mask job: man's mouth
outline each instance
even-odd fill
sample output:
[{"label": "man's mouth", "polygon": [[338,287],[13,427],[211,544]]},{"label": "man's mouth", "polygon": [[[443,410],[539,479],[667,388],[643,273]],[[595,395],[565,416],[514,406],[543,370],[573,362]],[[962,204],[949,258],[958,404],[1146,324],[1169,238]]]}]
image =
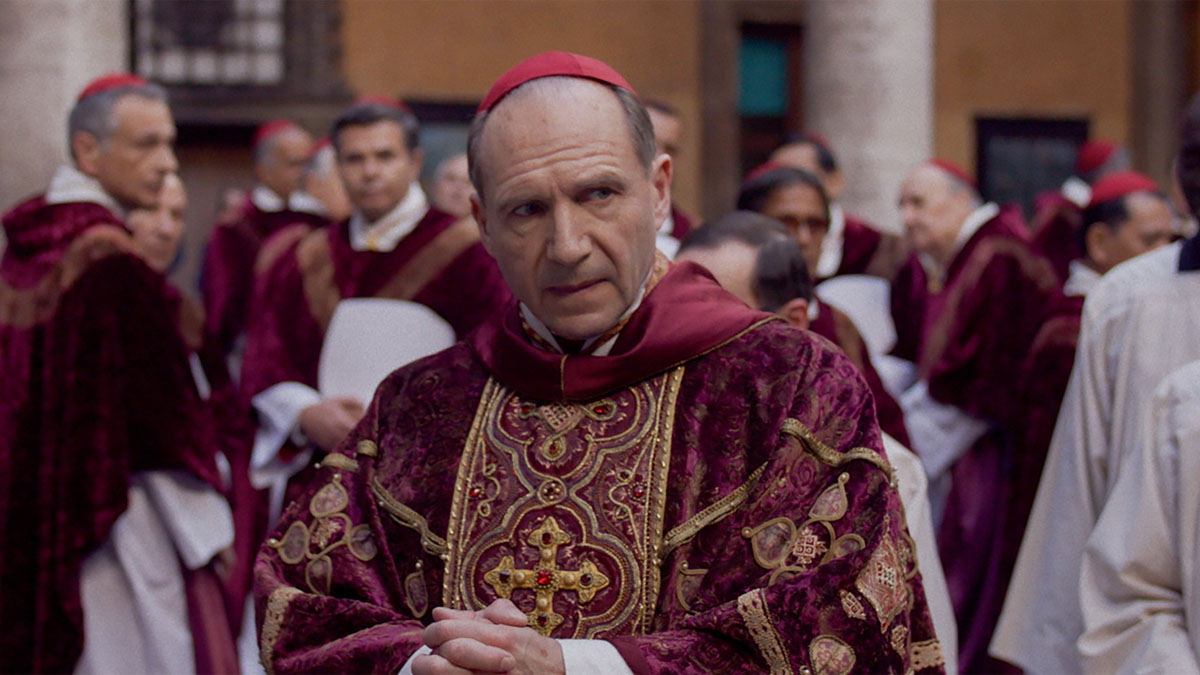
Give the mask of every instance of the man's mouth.
[{"label": "man's mouth", "polygon": [[602,282],[598,279],[594,279],[574,284],[566,284],[551,286],[546,289],[548,293],[556,296],[563,297],[571,295],[588,289]]}]

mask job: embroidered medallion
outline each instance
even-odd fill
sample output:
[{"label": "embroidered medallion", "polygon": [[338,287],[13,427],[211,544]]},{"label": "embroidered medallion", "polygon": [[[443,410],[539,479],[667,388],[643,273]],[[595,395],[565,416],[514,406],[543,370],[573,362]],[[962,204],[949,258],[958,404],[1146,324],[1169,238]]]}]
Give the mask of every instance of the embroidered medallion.
[{"label": "embroidered medallion", "polygon": [[909,630],[907,626],[901,625],[895,625],[890,634],[890,643],[894,650],[903,658],[909,653],[908,644],[908,640]]},{"label": "embroidered medallion", "polygon": [[841,590],[840,594],[843,611],[852,618],[860,620],[866,620],[867,618],[864,607],[854,594],[846,590]]},{"label": "embroidered medallion", "polygon": [[856,661],[856,656],[852,647],[840,638],[832,635],[822,635],[813,639],[809,648],[809,655],[816,675],[844,675],[851,672]]},{"label": "embroidered medallion", "polygon": [[648,629],[658,597],[661,542],[674,407],[683,370],[679,368],[597,401],[540,403],[526,400],[492,380],[485,387],[459,468],[448,528],[443,604],[450,607],[481,609],[498,597],[508,597],[529,616],[530,627],[555,638],[591,638],[622,634],[642,634]]}]

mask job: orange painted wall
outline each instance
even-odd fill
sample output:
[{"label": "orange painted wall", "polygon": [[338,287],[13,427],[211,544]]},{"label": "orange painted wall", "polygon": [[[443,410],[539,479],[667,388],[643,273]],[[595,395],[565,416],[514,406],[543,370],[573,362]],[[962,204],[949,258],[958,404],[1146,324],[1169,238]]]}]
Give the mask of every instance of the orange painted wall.
[{"label": "orange painted wall", "polygon": [[974,116],[1090,117],[1092,136],[1128,143],[1131,123],[1131,59],[1130,0],[1093,0],[1067,1],[1035,0],[937,0],[935,7],[935,153],[972,168],[975,164]]},{"label": "orange painted wall", "polygon": [[687,130],[675,181],[676,202],[692,212],[699,203],[700,9],[697,3],[656,0],[600,1],[525,0],[515,1],[469,0],[446,1],[342,0],[343,68],[351,88],[358,93],[379,93],[446,102],[478,101],[499,74],[525,57],[546,50],[576,51],[605,60],[623,74],[640,94],[661,98],[682,110]]}]

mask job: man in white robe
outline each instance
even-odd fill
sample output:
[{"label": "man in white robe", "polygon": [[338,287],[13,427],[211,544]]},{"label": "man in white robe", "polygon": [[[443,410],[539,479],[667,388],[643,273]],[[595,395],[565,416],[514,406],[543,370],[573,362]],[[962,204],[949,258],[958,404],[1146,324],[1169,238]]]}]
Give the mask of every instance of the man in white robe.
[{"label": "man in white robe", "polygon": [[[1200,239],[1192,238],[1130,260],[1106,274],[1086,300],[1076,360],[1054,434],[1031,517],[990,652],[1035,674],[1084,671],[1075,645],[1084,629],[1078,593],[1079,571],[1086,542],[1127,459],[1139,457],[1146,411],[1152,391],[1166,374],[1200,356]],[[1178,174],[1194,210],[1200,202],[1200,106],[1194,101],[1186,127]]]},{"label": "man in white robe", "polygon": [[1200,584],[1195,565],[1200,555],[1200,367],[1198,360],[1168,376],[1153,395],[1139,456],[1127,458],[1085,549],[1080,586],[1080,600],[1085,630],[1078,643],[1082,667],[1085,672],[1200,673],[1200,631],[1195,626],[1200,617]]}]

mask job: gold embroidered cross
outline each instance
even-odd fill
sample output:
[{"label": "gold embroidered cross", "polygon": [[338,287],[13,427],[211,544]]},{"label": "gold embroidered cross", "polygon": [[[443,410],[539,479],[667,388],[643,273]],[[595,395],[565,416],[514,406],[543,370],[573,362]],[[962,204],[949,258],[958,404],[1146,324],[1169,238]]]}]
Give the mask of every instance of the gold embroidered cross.
[{"label": "gold embroidered cross", "polygon": [[490,585],[500,597],[509,598],[513,589],[533,589],[536,597],[535,609],[527,614],[530,626],[546,637],[565,619],[553,609],[554,594],[558,591],[575,591],[581,603],[589,602],[597,592],[609,584],[609,579],[590,561],[584,561],[578,571],[558,570],[556,558],[558,546],[570,543],[570,538],[559,526],[553,517],[547,517],[539,527],[530,533],[527,543],[539,549],[539,562],[533,569],[515,569],[513,556],[504,556],[498,566],[484,575],[484,581]]}]

